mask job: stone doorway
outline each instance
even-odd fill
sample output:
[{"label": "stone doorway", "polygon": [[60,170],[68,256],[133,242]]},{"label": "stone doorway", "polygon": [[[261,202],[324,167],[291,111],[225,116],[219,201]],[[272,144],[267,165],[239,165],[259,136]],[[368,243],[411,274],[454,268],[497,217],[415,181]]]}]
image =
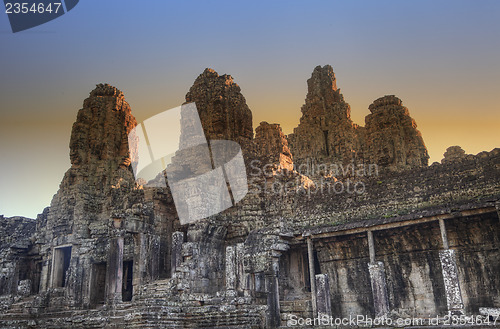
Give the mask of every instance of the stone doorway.
[{"label": "stone doorway", "polygon": [[52,266],[53,266],[52,277],[52,285],[54,288],[61,287],[65,287],[67,283],[67,273],[69,268],[71,257],[72,246],[64,246],[62,247],[58,247],[54,249],[53,261]]},{"label": "stone doorway", "polygon": [[93,265],[92,272],[91,295],[90,299],[91,307],[96,307],[97,305],[101,305],[105,303],[106,273],[107,262],[103,262],[94,264]]},{"label": "stone doorway", "polygon": [[133,290],[133,262],[134,261],[131,260],[127,261],[123,261],[123,271],[122,292],[122,301],[130,301],[132,300]]}]

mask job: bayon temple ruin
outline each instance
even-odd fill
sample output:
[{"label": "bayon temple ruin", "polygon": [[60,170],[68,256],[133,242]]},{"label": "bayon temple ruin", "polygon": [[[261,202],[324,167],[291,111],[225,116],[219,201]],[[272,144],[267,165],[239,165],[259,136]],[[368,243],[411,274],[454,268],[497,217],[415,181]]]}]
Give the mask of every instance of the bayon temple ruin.
[{"label": "bayon temple ruin", "polygon": [[[260,122],[254,133],[251,110],[234,79],[207,68],[195,81],[185,98],[187,103],[195,103],[207,139],[236,141],[242,150],[249,190],[243,199],[221,213],[187,224],[180,223],[170,187],[152,187],[135,180],[127,135],[138,124],[121,90],[101,83],[85,99],[73,125],[69,147],[71,164],[50,204],[36,219],[0,216],[0,328],[277,328],[303,324],[305,320],[325,316],[338,319],[361,315],[374,319],[419,318],[440,320],[442,325],[451,315],[493,320],[500,312],[500,148],[471,156],[457,146],[449,147],[441,162],[430,164],[425,142],[403,101],[392,95],[373,100],[363,126],[355,124],[350,117],[351,109],[338,87],[332,66],[316,67],[307,81],[307,92],[299,124],[288,137],[277,123]],[[196,163],[182,170],[197,171]]]}]

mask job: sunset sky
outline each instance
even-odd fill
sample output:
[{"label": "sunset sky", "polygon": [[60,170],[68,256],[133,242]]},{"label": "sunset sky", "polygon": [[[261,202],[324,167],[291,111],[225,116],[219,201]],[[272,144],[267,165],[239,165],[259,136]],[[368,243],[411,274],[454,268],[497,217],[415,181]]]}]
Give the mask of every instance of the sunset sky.
[{"label": "sunset sky", "polygon": [[183,103],[185,95],[196,78],[208,66],[222,74],[231,74],[240,87],[253,114],[254,128],[262,121],[280,123],[288,135],[298,124],[307,89],[306,82],[315,66],[331,64],[336,74],[338,86],[351,106],[352,119],[362,126],[372,100],[385,95],[396,94],[409,109],[421,132],[433,162],[440,161],[447,146],[459,145],[472,154],[500,146],[500,1],[169,1],[145,1],[104,0],[100,1],[81,1],[72,11],[53,21],[30,30],[13,34],[3,7],[0,16],[0,112],[0,149],[2,153],[0,201],[0,214],[33,217],[49,204],[69,166],[69,142],[71,127],[84,100],[97,83],[107,82],[122,90],[138,122]]}]

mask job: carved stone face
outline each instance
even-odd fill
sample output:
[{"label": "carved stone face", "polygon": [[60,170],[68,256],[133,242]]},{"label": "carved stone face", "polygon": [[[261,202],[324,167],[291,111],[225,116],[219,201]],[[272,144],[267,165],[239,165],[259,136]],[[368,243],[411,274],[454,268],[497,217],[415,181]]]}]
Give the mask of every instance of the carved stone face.
[{"label": "carved stone face", "polygon": [[214,136],[229,137],[231,136],[226,136],[229,132],[227,131],[226,122],[226,118],[224,107],[221,100],[216,100],[213,105],[213,112],[210,116],[211,122],[210,126],[210,131]]}]

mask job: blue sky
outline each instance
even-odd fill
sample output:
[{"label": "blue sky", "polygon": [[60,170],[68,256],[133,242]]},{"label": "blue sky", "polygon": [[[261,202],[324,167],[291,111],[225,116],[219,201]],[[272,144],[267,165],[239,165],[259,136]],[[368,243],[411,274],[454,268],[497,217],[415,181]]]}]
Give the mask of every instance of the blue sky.
[{"label": "blue sky", "polygon": [[207,67],[232,75],[241,88],[254,115],[254,127],[262,121],[281,123],[285,133],[290,133],[298,123],[306,92],[306,81],[316,65],[332,64],[337,77],[337,84],[350,104],[353,120],[363,126],[370,102],[383,95],[394,94],[401,98],[416,120],[431,155],[431,161],[439,161],[447,146],[460,145],[470,154],[500,146],[497,130],[500,122],[500,108],[497,95],[500,84],[500,1],[233,1],[81,1],[72,11],[53,21],[24,32],[12,33],[5,13],[0,13],[0,36],[2,48],[0,52],[0,147],[2,155],[0,214],[34,216],[48,205],[69,165],[69,139],[72,125],[84,99],[98,82],[112,83],[123,91],[138,121],[179,105],[196,77]]}]

